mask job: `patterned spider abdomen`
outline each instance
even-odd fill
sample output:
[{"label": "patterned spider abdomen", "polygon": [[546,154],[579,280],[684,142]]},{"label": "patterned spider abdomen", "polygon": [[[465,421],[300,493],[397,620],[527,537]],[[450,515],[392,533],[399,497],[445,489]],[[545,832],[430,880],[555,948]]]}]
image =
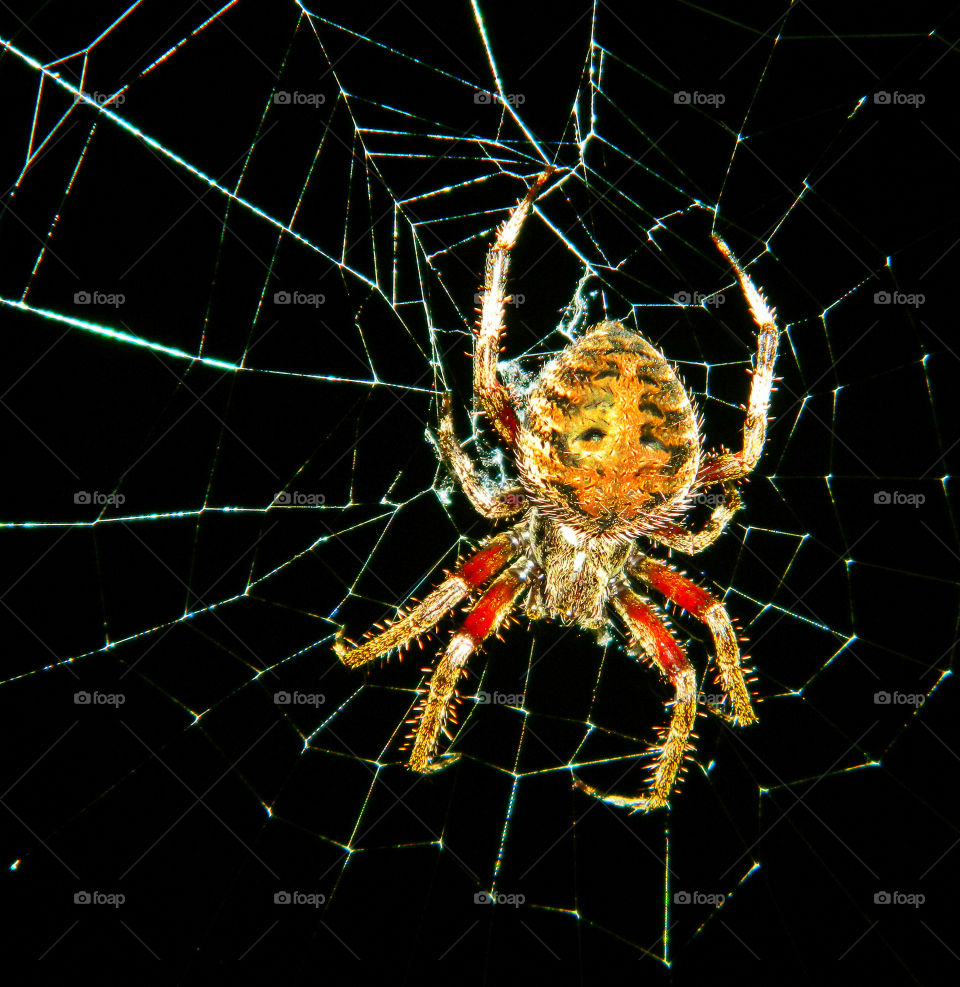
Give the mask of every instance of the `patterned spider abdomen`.
[{"label": "patterned spider abdomen", "polygon": [[611,320],[596,325],[545,367],[529,394],[523,426],[518,437],[518,469],[532,501],[552,520],[586,536],[624,542],[656,527],[685,508],[687,495],[698,473],[700,445],[696,414],[683,384],[659,351],[638,334]]}]

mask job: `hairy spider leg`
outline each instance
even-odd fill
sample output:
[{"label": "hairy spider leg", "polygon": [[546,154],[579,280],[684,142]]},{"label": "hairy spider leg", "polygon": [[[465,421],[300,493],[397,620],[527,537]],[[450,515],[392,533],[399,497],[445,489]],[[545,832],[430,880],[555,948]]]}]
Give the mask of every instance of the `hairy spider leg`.
[{"label": "hairy spider leg", "polygon": [[743,444],[740,453],[714,453],[707,456],[699,472],[695,486],[702,487],[712,483],[739,479],[751,472],[759,460],[765,441],[767,420],[774,377],[774,369],[777,353],[779,332],[776,321],[776,312],[740,265],[723,239],[715,234],[713,240],[734,271],[747,302],[753,319],[758,326],[756,358],[743,432]]},{"label": "hairy spider leg", "polygon": [[778,330],[775,310],[770,307],[768,301],[740,265],[723,239],[715,234],[714,241],[734,270],[747,301],[753,318],[759,329],[757,336],[757,356],[744,430],[743,450],[738,456],[744,473],[751,471],[757,465],[765,440],[767,416],[773,382],[773,372],[778,346]]},{"label": "hairy spider leg", "polygon": [[522,560],[503,573],[488,587],[470,611],[459,631],[451,638],[445,653],[432,672],[427,691],[409,723],[419,722],[409,762],[410,769],[422,773],[432,772],[451,763],[456,758],[447,758],[439,762],[431,763],[437,748],[440,732],[444,731],[451,701],[456,696],[456,686],[460,677],[466,674],[466,663],[485,639],[497,630],[508,615],[520,593],[527,587],[534,567],[530,560]]},{"label": "hairy spider leg", "polygon": [[697,554],[713,543],[725,529],[727,525],[742,504],[735,481],[724,483],[723,499],[713,510],[709,518],[702,529],[698,531],[690,531],[678,525],[667,525],[650,534],[651,540],[671,549],[690,555]]},{"label": "hairy spider leg", "polygon": [[381,633],[358,646],[352,646],[345,642],[341,628],[332,645],[339,659],[349,667],[356,668],[407,644],[434,628],[444,615],[472,591],[479,588],[498,573],[518,555],[520,545],[518,537],[511,530],[492,538],[421,602]]},{"label": "hairy spider leg", "polygon": [[648,794],[629,796],[605,794],[575,777],[574,785],[586,793],[618,807],[628,807],[636,811],[648,811],[668,805],[670,795],[676,783],[685,755],[694,748],[690,741],[697,713],[696,673],[686,653],[651,607],[623,580],[619,591],[612,598],[612,603],[628,629],[634,642],[651,658],[675,689],[670,722],[658,745],[650,750],[656,757]]},{"label": "hairy spider leg", "polygon": [[705,624],[713,637],[716,661],[721,687],[730,697],[732,713],[724,717],[736,725],[747,725],[757,720],[741,665],[740,652],[736,634],[723,603],[712,594],[666,564],[644,557],[638,562],[628,566],[628,571],[639,578],[649,587],[680,607]]},{"label": "hairy spider leg", "polygon": [[537,177],[524,199],[515,207],[507,221],[500,227],[495,241],[487,253],[479,323],[474,354],[474,388],[476,401],[508,448],[514,445],[519,425],[517,412],[508,391],[499,380],[497,370],[500,348],[500,340],[505,321],[506,288],[510,259],[509,254],[516,241],[524,221],[545,184],[556,169],[550,168]]},{"label": "hairy spider leg", "polygon": [[739,263],[723,239],[715,234],[712,239],[734,271],[754,319],[760,330],[757,336],[757,353],[744,426],[742,451],[738,453],[709,452],[704,456],[693,489],[701,489],[722,481],[724,488],[724,499],[713,511],[702,531],[691,532],[679,526],[667,526],[653,534],[654,540],[667,547],[688,554],[697,554],[717,539],[741,505],[735,482],[750,473],[758,462],[765,442],[767,418],[773,382],[773,372],[777,354],[779,331],[776,322],[776,313]]},{"label": "hairy spider leg", "polygon": [[483,516],[490,519],[509,517],[527,508],[527,499],[522,487],[501,488],[493,492],[480,480],[473,462],[461,446],[454,429],[452,402],[450,394],[443,394],[441,406],[441,417],[438,437],[428,431],[428,435],[435,444],[473,506]]}]

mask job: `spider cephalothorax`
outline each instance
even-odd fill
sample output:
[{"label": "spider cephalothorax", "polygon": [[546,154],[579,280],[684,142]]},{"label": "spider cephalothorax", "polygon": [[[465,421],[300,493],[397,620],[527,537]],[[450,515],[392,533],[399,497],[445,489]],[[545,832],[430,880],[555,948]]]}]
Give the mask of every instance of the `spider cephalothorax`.
[{"label": "spider cephalothorax", "polygon": [[[730,705],[717,711],[735,724],[749,724],[756,719],[741,663],[736,635],[722,602],[668,565],[646,555],[647,546],[659,545],[692,555],[715,541],[740,505],[735,484],[752,470],[762,452],[778,337],[774,313],[719,236],[713,239],[732,267],[760,331],[741,452],[702,453],[694,405],[669,362],[642,336],[611,320],[595,325],[543,369],[523,403],[499,381],[497,366],[510,252],[526,217],[554,169],[542,173],[500,230],[488,253],[480,323],[474,353],[475,398],[515,460],[521,486],[495,490],[482,481],[454,435],[450,398],[445,397],[437,446],[476,509],[493,520],[524,514],[520,522],[489,540],[434,591],[384,631],[353,648],[339,634],[333,646],[343,662],[354,668],[383,656],[428,632],[463,599],[487,586],[451,640],[416,711],[410,767],[427,773],[452,762],[456,755],[434,760],[467,659],[519,604],[532,619],[553,618],[588,629],[603,628],[614,611],[624,623],[636,648],[654,662],[676,689],[670,723],[651,750],[655,760],[649,792],[635,796],[603,795],[575,778],[578,787],[613,804],[644,810],[666,805],[679,774],[697,711],[697,676],[684,651],[639,589],[659,594],[705,623],[714,639],[718,679]],[[724,494],[703,530],[692,532],[677,523],[694,493],[719,484]]]}]

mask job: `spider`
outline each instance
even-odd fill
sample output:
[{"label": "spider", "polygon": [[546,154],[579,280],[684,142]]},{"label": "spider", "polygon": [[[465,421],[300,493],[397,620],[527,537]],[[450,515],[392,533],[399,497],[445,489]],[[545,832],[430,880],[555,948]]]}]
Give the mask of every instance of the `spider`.
[{"label": "spider", "polygon": [[[647,791],[632,795],[605,794],[574,777],[575,787],[608,803],[640,812],[667,806],[688,752],[697,711],[697,679],[693,665],[646,595],[657,594],[703,622],[713,637],[718,681],[730,703],[713,709],[735,726],[757,721],[741,663],[738,639],[723,602],[669,565],[648,555],[646,546],[660,546],[692,556],[715,542],[740,506],[737,483],[754,469],[763,449],[778,341],[775,313],[719,235],[712,239],[733,270],[759,331],[741,451],[703,451],[694,405],[670,363],[641,335],[609,319],[593,326],[543,368],[523,401],[499,379],[497,363],[503,329],[510,253],[534,203],[556,168],[541,173],[501,227],[488,251],[473,360],[475,400],[515,462],[520,485],[491,492],[455,436],[450,396],[444,396],[436,445],[475,509],[489,520],[523,517],[506,530],[489,538],[432,592],[382,631],[356,647],[338,632],[333,647],[342,662],[354,669],[406,646],[428,632],[460,602],[486,586],[436,664],[412,721],[410,769],[430,774],[456,760],[459,754],[437,755],[459,681],[471,656],[518,606],[532,619],[552,619],[597,632],[608,624],[611,608],[625,625],[635,649],[651,660],[676,691],[668,726],[659,730]],[[689,530],[678,522],[696,493],[711,486],[722,488],[723,496],[700,531]]]}]

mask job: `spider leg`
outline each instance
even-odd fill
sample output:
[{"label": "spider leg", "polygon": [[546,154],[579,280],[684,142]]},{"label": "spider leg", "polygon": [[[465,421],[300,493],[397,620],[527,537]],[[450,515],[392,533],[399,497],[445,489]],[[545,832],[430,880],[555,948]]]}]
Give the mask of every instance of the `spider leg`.
[{"label": "spider leg", "polygon": [[734,483],[753,471],[763,451],[779,334],[775,311],[738,262],[723,239],[715,234],[714,241],[734,270],[753,317],[760,330],[757,337],[757,353],[743,433],[743,448],[739,453],[711,452],[705,455],[693,488],[704,488],[717,483],[724,483],[724,501],[715,507],[708,522],[700,532],[689,532],[678,526],[670,526],[652,535],[654,541],[687,554],[696,554],[712,544],[722,532],[740,506],[740,499]]},{"label": "spider leg", "polygon": [[528,506],[521,486],[498,490],[494,495],[483,484],[470,457],[462,449],[454,430],[452,404],[449,394],[445,394],[442,399],[440,429],[437,437],[428,431],[428,435],[438,448],[442,457],[456,477],[462,489],[475,509],[484,517],[495,519],[507,517],[517,514]]},{"label": "spider leg", "polygon": [[497,630],[509,613],[521,592],[527,587],[533,568],[531,561],[523,560],[500,575],[487,589],[473,607],[459,630],[450,641],[445,653],[433,671],[426,694],[417,709],[419,721],[409,762],[410,769],[422,773],[430,773],[450,764],[457,756],[447,757],[438,763],[431,762],[438,745],[440,731],[444,731],[451,701],[455,697],[457,681],[466,673],[465,664],[486,638]]},{"label": "spider leg", "polygon": [[672,525],[656,531],[648,535],[651,540],[666,547],[691,555],[701,552],[718,538],[741,505],[741,500],[734,482],[724,483],[723,501],[713,509],[708,521],[700,531],[689,531],[681,527]]},{"label": "spider leg", "polygon": [[737,725],[747,725],[757,720],[740,661],[740,652],[735,631],[723,603],[712,594],[669,566],[648,558],[642,558],[637,562],[628,566],[628,571],[639,578],[648,586],[685,610],[704,623],[710,631],[714,641],[715,657],[722,689],[731,698],[731,713],[724,718]]},{"label": "spider leg", "polygon": [[516,241],[523,223],[541,190],[555,169],[550,168],[537,177],[524,199],[516,206],[508,219],[499,229],[496,239],[487,253],[480,319],[474,353],[474,392],[479,406],[487,415],[498,434],[508,447],[513,445],[519,426],[517,413],[508,391],[499,380],[497,372],[501,334],[504,327],[507,279],[509,268],[509,253]]},{"label": "spider leg", "polygon": [[685,652],[651,607],[640,598],[624,580],[619,591],[612,598],[613,605],[629,630],[633,639],[654,662],[675,688],[676,694],[668,727],[661,737],[661,743],[650,751],[657,756],[648,794],[634,796],[606,795],[575,777],[574,784],[582,791],[615,806],[631,808],[635,811],[647,811],[668,805],[670,795],[677,781],[684,757],[692,747],[690,740],[697,713],[696,673]]},{"label": "spider leg", "polygon": [[342,630],[337,635],[333,643],[333,649],[342,662],[353,669],[405,645],[435,627],[442,617],[473,590],[478,588],[502,570],[519,552],[519,537],[509,530],[491,539],[421,602],[381,633],[359,646],[351,646],[344,641]]},{"label": "spider leg", "polygon": [[697,477],[696,486],[705,486],[716,482],[739,479],[752,471],[758,462],[764,446],[775,362],[777,354],[779,332],[776,321],[776,313],[733,255],[731,250],[721,237],[714,235],[713,240],[733,269],[759,331],[757,335],[757,352],[743,432],[743,444],[741,452],[711,454],[706,457]]}]

